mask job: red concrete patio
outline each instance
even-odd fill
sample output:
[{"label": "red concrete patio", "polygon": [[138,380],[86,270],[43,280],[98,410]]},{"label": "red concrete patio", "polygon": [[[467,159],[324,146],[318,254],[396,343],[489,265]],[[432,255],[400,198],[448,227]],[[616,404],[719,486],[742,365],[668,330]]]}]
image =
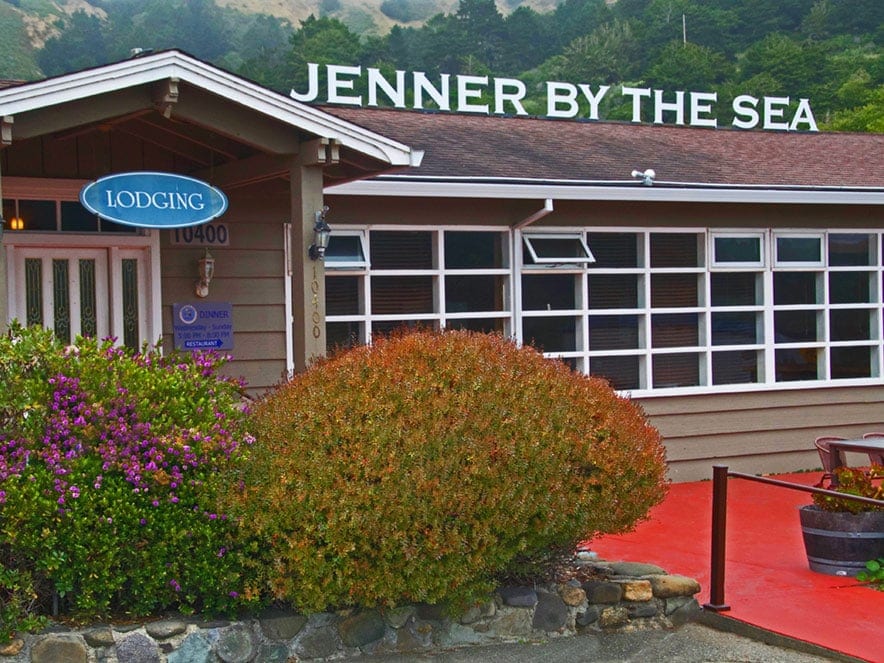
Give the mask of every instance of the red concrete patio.
[{"label": "red concrete patio", "polygon": [[[797,508],[810,502],[810,494],[731,477],[728,487],[725,601],[731,610],[722,614],[767,630],[876,663],[884,662],[884,593],[861,585],[855,579],[819,574],[809,570],[804,550]],[[651,512],[650,518],[630,534],[603,537],[590,542],[591,549],[604,559],[655,563],[670,572],[697,578],[703,588],[697,600],[702,604],[710,600],[710,571],[712,481],[672,484],[666,500]],[[784,481],[812,485],[820,479],[820,472],[775,476]]]}]

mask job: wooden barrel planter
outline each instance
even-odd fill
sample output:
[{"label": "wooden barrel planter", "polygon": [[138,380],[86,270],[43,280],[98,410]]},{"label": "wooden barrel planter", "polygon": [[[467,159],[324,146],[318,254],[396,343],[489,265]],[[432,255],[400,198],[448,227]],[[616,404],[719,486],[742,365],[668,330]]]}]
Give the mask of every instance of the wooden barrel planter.
[{"label": "wooden barrel planter", "polygon": [[806,505],[799,508],[799,512],[804,542],[810,570],[821,573],[842,576],[855,576],[864,569],[867,561],[884,557],[884,511],[871,511],[855,514],[844,512],[825,511],[813,505]]}]

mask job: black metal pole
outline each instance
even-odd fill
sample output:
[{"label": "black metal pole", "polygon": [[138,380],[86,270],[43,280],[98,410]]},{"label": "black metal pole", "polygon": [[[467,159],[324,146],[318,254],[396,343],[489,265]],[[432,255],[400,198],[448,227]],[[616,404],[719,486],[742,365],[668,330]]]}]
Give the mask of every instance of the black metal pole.
[{"label": "black metal pole", "polygon": [[711,576],[710,601],[702,606],[706,609],[717,612],[730,610],[730,606],[725,603],[725,557],[728,467],[721,465],[713,465],[713,474],[712,518],[711,535]]}]

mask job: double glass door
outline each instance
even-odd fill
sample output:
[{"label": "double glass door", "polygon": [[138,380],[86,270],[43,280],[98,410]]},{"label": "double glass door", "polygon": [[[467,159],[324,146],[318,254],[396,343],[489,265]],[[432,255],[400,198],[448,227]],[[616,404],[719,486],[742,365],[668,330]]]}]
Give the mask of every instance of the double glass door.
[{"label": "double glass door", "polygon": [[146,329],[145,303],[142,294],[148,292],[144,249],[45,247],[16,247],[11,267],[13,286],[10,300],[12,317],[27,325],[39,325],[52,329],[59,340],[70,343],[79,335],[99,338],[112,337],[127,347],[138,348],[145,337]]}]

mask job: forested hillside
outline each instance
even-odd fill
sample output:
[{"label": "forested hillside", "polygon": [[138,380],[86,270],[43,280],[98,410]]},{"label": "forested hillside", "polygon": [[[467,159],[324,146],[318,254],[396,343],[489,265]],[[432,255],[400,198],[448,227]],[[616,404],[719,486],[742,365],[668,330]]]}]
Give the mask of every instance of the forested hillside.
[{"label": "forested hillside", "polygon": [[[307,62],[376,67],[393,79],[394,70],[423,71],[430,77],[445,73],[512,77],[524,81],[530,89],[548,81],[713,92],[730,99],[739,94],[810,99],[821,129],[884,132],[884,3],[880,0],[663,0],[566,0],[546,12],[513,2],[504,14],[492,0],[461,0],[449,12],[437,13],[421,21],[434,0],[383,0],[378,7],[399,24],[380,35],[375,24],[362,33],[336,16],[351,0],[320,0],[321,10],[294,25],[277,15],[246,13],[248,2],[227,0],[221,8],[210,0],[96,0],[55,21],[57,31],[34,54],[34,71],[21,71],[11,57],[2,56],[0,78],[36,78],[125,58],[133,47],[158,49],[176,47],[280,91],[307,88]],[[8,13],[27,8],[28,0],[0,2],[0,26],[9,42],[17,35],[7,27]],[[630,110],[620,97],[609,95],[603,115],[609,119],[628,119]],[[530,113],[542,114],[542,109],[526,107]]]}]

